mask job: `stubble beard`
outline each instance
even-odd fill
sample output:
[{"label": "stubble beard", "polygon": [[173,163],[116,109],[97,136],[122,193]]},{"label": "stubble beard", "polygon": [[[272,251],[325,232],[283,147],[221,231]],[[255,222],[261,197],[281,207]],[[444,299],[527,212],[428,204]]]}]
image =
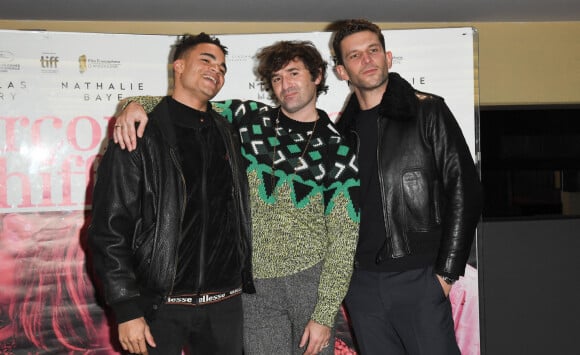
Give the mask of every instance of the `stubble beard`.
[{"label": "stubble beard", "polygon": [[375,80],[363,80],[351,81],[351,82],[354,86],[360,90],[367,91],[372,91],[377,89],[383,86],[388,80],[388,70],[386,73],[383,69],[383,71],[381,71],[381,76]]},{"label": "stubble beard", "polygon": [[302,99],[302,97],[300,93],[299,94],[296,98],[299,99],[291,104],[289,104],[285,102],[281,102],[281,106],[284,110],[286,112],[292,114],[298,112],[308,106],[311,102],[316,100],[316,96],[315,95],[312,97],[308,99]]}]

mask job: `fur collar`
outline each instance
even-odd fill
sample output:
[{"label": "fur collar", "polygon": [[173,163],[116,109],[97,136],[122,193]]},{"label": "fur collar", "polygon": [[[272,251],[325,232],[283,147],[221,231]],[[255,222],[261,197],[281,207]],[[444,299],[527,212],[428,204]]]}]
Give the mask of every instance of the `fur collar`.
[{"label": "fur collar", "polygon": [[[387,88],[379,105],[379,111],[380,117],[398,120],[407,120],[415,117],[417,108],[417,101],[416,90],[404,79],[398,73],[389,73],[389,79]],[[360,111],[360,107],[357,96],[353,92],[338,123],[341,128],[347,128],[354,124],[354,120]]]}]

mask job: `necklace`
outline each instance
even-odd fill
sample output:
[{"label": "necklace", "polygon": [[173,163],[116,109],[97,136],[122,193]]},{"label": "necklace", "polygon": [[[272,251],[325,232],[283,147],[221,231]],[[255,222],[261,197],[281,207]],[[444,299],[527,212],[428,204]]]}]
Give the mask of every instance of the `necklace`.
[{"label": "necklace", "polygon": [[[317,115],[313,125],[311,133],[308,137],[307,141],[300,155],[299,162],[303,161],[303,159],[310,145],[311,140],[315,133],[317,123],[320,117]],[[277,145],[275,145],[273,151],[271,169],[271,180],[272,192],[274,191],[275,167],[276,155],[277,149]],[[276,117],[274,131],[276,139],[279,137],[278,131],[279,127],[280,115],[281,108],[279,107],[278,112]],[[297,171],[298,165],[294,166],[294,176]]]}]

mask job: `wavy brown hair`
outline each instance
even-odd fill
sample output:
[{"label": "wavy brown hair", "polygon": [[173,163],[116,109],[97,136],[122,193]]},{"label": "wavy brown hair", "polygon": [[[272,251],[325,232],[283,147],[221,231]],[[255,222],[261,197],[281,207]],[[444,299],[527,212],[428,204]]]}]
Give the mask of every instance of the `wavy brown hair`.
[{"label": "wavy brown hair", "polygon": [[321,80],[317,87],[317,96],[328,91],[328,87],[326,84],[326,74],[327,62],[323,60],[321,55],[312,42],[308,41],[279,41],[270,46],[260,49],[256,56],[258,63],[256,72],[260,79],[268,90],[272,92],[271,80],[274,72],[278,71],[295,59],[300,59],[311,74],[312,81],[315,81],[319,74],[321,75]]}]

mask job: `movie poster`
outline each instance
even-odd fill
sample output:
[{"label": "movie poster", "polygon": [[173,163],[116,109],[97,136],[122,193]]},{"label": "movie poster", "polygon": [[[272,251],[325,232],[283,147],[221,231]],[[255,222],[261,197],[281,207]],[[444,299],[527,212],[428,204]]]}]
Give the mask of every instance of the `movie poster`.
[{"label": "movie poster", "polygon": [[[92,191],[96,169],[112,133],[111,128],[119,101],[129,96],[146,95],[166,95],[170,90],[169,49],[177,37],[170,36],[18,31],[0,31],[0,279],[0,354],[118,354],[120,350],[115,332],[99,295],[86,250],[86,232],[91,216]],[[477,36],[472,28],[384,30],[388,50],[393,51],[393,69],[419,89],[442,96],[460,123],[475,160],[476,152],[477,86],[475,57]],[[319,98],[318,105],[334,119],[338,116],[349,92],[348,85],[333,75],[328,32],[244,35],[218,35],[229,50],[226,84],[216,99],[240,98],[272,103],[263,85],[254,75],[254,55],[257,49],[278,40],[295,39],[313,41],[330,65],[328,76],[329,93]],[[454,286],[451,297],[458,341],[463,354],[479,354],[479,332],[476,264],[472,263],[465,276]],[[346,321],[341,317],[337,329],[336,354],[356,354]]]}]

